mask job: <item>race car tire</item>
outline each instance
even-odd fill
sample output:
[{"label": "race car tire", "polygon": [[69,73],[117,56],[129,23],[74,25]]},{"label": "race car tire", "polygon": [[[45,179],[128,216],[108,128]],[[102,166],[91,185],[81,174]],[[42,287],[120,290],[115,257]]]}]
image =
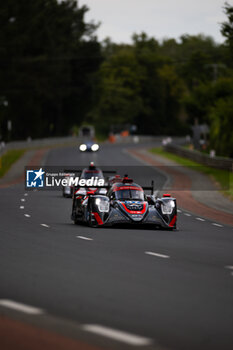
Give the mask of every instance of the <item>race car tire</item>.
[{"label": "race car tire", "polygon": [[92,211],[89,211],[88,220],[88,225],[93,228],[96,228],[100,226],[96,223],[92,221]]},{"label": "race car tire", "polygon": [[81,222],[77,219],[75,219],[74,222],[75,225],[79,225],[80,223]]},{"label": "race car tire", "polygon": [[88,204],[88,213],[87,222],[89,227],[95,227],[95,225],[92,220],[92,201],[91,203],[90,199],[89,197]]},{"label": "race car tire", "polygon": [[73,212],[71,215],[71,220],[73,220],[75,225],[79,224],[79,220],[77,218],[76,214]]},{"label": "race car tire", "polygon": [[168,230],[171,231],[176,231],[177,229],[176,225],[172,226],[174,227],[169,227]]}]

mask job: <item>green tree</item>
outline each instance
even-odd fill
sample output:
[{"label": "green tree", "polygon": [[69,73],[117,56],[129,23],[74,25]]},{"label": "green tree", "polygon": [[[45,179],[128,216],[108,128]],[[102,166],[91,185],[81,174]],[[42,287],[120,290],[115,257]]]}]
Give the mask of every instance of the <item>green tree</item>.
[{"label": "green tree", "polygon": [[96,106],[92,112],[92,119],[98,126],[104,128],[108,131],[111,124],[137,124],[139,133],[152,134],[162,134],[179,132],[180,128],[180,124],[178,119],[180,110],[180,100],[183,93],[183,85],[170,61],[170,58],[161,55],[159,43],[153,38],[150,38],[144,33],[133,35],[133,45],[120,45],[112,44],[110,40],[105,40],[103,48],[105,59],[97,76],[96,101]]},{"label": "green tree", "polygon": [[181,102],[183,94],[184,94],[185,88],[183,81],[179,78],[175,70],[174,66],[166,64],[159,69],[159,74],[161,81],[161,86],[163,106],[163,116],[162,120],[163,126],[163,131],[168,133],[172,135],[179,133],[182,128],[181,122],[179,119],[179,114],[181,110]]},{"label": "green tree", "polygon": [[217,150],[218,155],[233,157],[233,135],[232,131],[233,119],[233,94],[232,96],[222,99],[217,100],[214,107],[211,108],[209,115],[209,119],[211,123],[210,138],[211,147]]},{"label": "green tree", "polygon": [[0,4],[0,52],[1,56],[0,81],[0,96],[5,96],[9,103],[8,112],[5,118],[12,120],[13,126],[13,138],[23,138],[29,136],[35,137],[51,135],[59,135],[67,133],[73,123],[81,123],[90,105],[91,97],[91,74],[97,70],[101,60],[100,47],[94,35],[96,27],[94,24],[89,24],[84,21],[85,14],[88,10],[86,6],[78,7],[75,0],[67,0],[60,2],[56,0],[35,0],[31,1],[23,0],[2,0]]},{"label": "green tree", "polygon": [[179,131],[180,127],[178,117],[180,109],[180,100],[183,93],[182,83],[176,73],[176,70],[171,62],[171,58],[167,56],[164,56],[164,52],[159,44],[155,39],[147,37],[145,33],[140,34],[142,35],[133,35],[133,45],[135,54],[139,64],[143,69],[144,75],[142,80],[141,78],[141,95],[143,102],[143,108],[137,119],[137,123],[139,127],[140,132],[148,134],[173,134]]},{"label": "green tree", "polygon": [[231,66],[233,66],[233,25],[233,6],[226,2],[224,7],[224,11],[229,21],[222,23],[221,30],[222,35],[226,38],[226,43],[229,48],[230,55],[231,59]]},{"label": "green tree", "polygon": [[211,84],[205,84],[201,83],[201,84],[195,87],[192,91],[185,94],[183,98],[183,103],[185,107],[186,111],[188,115],[188,121],[189,125],[193,125],[196,118],[197,120],[198,118],[199,123],[207,123],[208,121],[208,113],[209,107],[213,102],[213,97],[211,92]]},{"label": "green tree", "polygon": [[133,54],[132,50],[122,49],[113,55],[103,63],[98,74],[98,79],[97,90],[98,90],[96,106],[91,113],[92,121],[103,131],[108,132],[111,125],[133,123],[136,117],[142,108],[142,101],[140,95],[140,81],[141,73],[140,68]]}]

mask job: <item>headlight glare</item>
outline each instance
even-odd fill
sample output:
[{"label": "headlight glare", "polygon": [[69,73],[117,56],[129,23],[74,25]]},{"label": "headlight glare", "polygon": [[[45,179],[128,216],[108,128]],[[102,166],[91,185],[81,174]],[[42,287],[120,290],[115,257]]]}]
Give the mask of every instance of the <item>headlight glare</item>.
[{"label": "headlight glare", "polygon": [[85,144],[81,144],[79,148],[81,152],[82,151],[86,151],[87,147]]},{"label": "headlight glare", "polygon": [[103,198],[97,198],[96,197],[95,202],[97,206],[99,211],[102,212],[108,212],[109,210],[109,204],[108,200],[107,200]]},{"label": "headlight glare", "polygon": [[168,214],[168,215],[172,214],[173,209],[175,206],[175,202],[171,200],[172,201],[164,202],[162,203],[161,208],[163,214]]},{"label": "headlight glare", "polygon": [[92,151],[97,151],[99,149],[99,145],[97,144],[93,144],[91,147]]}]

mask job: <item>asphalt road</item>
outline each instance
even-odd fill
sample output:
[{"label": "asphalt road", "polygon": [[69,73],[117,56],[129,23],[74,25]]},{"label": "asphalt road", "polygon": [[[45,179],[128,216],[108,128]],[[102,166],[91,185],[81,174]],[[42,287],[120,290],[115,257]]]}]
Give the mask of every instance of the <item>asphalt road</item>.
[{"label": "asphalt road", "polygon": [[[233,231],[228,225],[218,226],[183,210],[178,215],[178,231],[169,231],[140,228],[103,228],[95,229],[84,226],[76,226],[70,221],[71,199],[62,198],[60,191],[33,191],[25,192],[23,184],[0,190],[0,299],[7,299],[44,309],[50,315],[82,324],[94,324],[152,339],[152,345],[156,344],[165,349],[212,349],[229,350],[233,348]],[[138,181],[148,185],[153,177],[160,188],[165,181],[165,177],[152,168],[144,166],[123,151],[123,146],[113,146],[105,145],[98,154],[81,154],[75,149],[58,149],[50,152],[46,161],[46,165],[67,166],[85,166],[93,159],[97,164],[125,170]],[[121,340],[112,344],[121,349]]]}]

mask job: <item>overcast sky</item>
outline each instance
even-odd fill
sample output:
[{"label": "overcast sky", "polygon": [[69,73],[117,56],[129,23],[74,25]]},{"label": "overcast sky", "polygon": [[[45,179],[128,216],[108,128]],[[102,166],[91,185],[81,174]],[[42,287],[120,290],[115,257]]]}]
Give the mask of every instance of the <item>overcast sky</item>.
[{"label": "overcast sky", "polygon": [[[149,35],[158,39],[169,38],[178,38],[183,34],[195,35],[199,33],[210,35],[218,42],[222,42],[225,40],[220,33],[220,23],[227,19],[222,10],[225,0],[79,0],[80,5],[86,4],[90,9],[86,16],[86,21],[95,20],[93,21],[102,23],[97,33],[100,41],[107,37],[111,38],[113,42],[122,42],[127,43],[131,42],[131,37],[134,32],[139,33],[143,31]],[[231,5],[233,0],[228,0]]]}]

